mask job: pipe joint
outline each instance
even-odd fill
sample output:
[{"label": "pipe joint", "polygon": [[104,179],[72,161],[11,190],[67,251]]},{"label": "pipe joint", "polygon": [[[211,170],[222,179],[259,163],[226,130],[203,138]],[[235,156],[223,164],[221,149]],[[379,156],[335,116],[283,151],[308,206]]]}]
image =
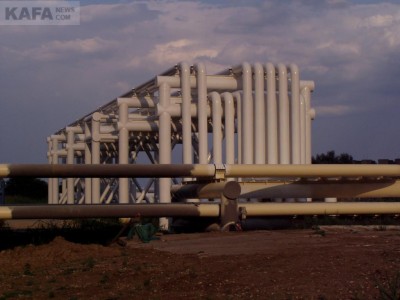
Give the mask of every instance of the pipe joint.
[{"label": "pipe joint", "polygon": [[176,105],[167,105],[169,106],[161,105],[159,102],[156,106],[156,115],[159,116],[164,113],[168,113],[170,115],[176,115],[177,107]]},{"label": "pipe joint", "polygon": [[215,173],[214,178],[216,181],[221,181],[225,180],[226,174],[226,168],[224,164],[216,164],[214,165],[215,169]]}]

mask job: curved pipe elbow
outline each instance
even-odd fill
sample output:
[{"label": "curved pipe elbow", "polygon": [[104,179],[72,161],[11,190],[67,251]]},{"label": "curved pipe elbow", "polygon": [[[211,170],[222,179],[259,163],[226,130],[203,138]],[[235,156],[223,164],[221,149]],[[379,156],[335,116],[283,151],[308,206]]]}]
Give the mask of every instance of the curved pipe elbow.
[{"label": "curved pipe elbow", "polygon": [[259,63],[255,63],[254,66],[254,72],[256,76],[264,76],[264,70],[263,66]]},{"label": "curved pipe elbow", "polygon": [[275,68],[273,64],[271,63],[266,63],[266,68],[267,76],[275,76]]},{"label": "curved pipe elbow", "polygon": [[188,74],[190,71],[190,67],[188,63],[184,61],[185,62],[181,62],[179,65],[181,74],[182,73],[183,74]]},{"label": "curved pipe elbow", "polygon": [[242,62],[242,70],[243,76],[250,75],[250,76],[252,75],[252,71],[251,66],[248,62],[244,62],[243,64]]},{"label": "curved pipe elbow", "polygon": [[206,69],[204,63],[200,62],[195,64],[195,69],[198,75],[198,76],[205,75],[206,73]]},{"label": "curved pipe elbow", "polygon": [[289,66],[290,72],[291,70],[292,77],[299,77],[299,69],[297,65],[295,64],[290,64]]},{"label": "curved pipe elbow", "polygon": [[277,65],[280,78],[282,75],[282,77],[287,75],[287,73],[286,66],[284,64],[280,63]]}]

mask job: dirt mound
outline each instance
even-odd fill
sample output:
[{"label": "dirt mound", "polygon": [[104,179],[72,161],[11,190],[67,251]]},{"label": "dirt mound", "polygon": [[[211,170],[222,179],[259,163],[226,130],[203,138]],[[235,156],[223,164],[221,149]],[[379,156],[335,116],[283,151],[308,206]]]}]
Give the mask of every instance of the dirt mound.
[{"label": "dirt mound", "polygon": [[330,228],[321,228],[311,230],[292,230],[231,233],[163,235],[160,240],[144,244],[136,240],[128,242],[126,248],[114,244],[108,247],[94,244],[83,245],[69,242],[59,236],[47,245],[34,246],[30,245],[0,252],[0,299],[22,298],[45,299],[49,298],[64,299],[232,299],[246,298],[267,299],[377,299],[381,290],[400,291],[400,281],[396,282],[396,276],[400,270],[400,232],[381,228],[373,230]]}]

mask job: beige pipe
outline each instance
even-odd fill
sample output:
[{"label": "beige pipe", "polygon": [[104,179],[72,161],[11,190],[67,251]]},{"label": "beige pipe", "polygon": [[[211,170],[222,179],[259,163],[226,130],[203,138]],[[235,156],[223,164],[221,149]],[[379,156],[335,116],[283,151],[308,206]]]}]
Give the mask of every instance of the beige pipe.
[{"label": "beige pipe", "polygon": [[116,165],[92,164],[94,165],[68,165],[28,164],[11,164],[9,165],[0,165],[0,178],[7,177],[34,177],[47,178],[55,177],[59,178],[78,177],[82,178],[87,177],[99,178],[120,177],[156,178],[187,177],[195,177],[212,178],[215,174],[215,165],[205,165],[155,164],[138,164]]},{"label": "beige pipe", "polygon": [[147,217],[218,217],[220,214],[220,209],[218,204],[192,204],[188,203],[184,204],[167,204],[145,204],[125,205],[121,204],[117,205],[46,205],[24,206],[16,206],[0,207],[0,219],[59,219],[82,218],[93,218],[116,217],[126,218],[138,216]]},{"label": "beige pipe", "polygon": [[203,184],[192,184],[176,185],[172,186],[171,192],[177,197],[182,199],[193,198],[220,198],[222,195],[230,199],[235,199],[239,197],[241,192],[241,188],[238,182],[232,181],[222,182]]},{"label": "beige pipe", "polygon": [[245,208],[247,217],[276,216],[305,215],[348,215],[371,214],[400,214],[400,203],[396,202],[365,202],[363,203],[353,202],[321,203],[269,203],[239,203],[239,211]]},{"label": "beige pipe", "polygon": [[229,177],[303,177],[372,177],[384,176],[395,177],[400,176],[400,165],[342,165],[344,164],[330,165],[319,164],[317,165],[252,165],[248,166],[244,165],[226,165],[226,176]]},{"label": "beige pipe", "polygon": [[241,182],[241,198],[256,198],[260,199],[277,198],[302,198],[306,197],[313,198],[342,197],[340,198],[371,198],[394,197],[400,197],[400,180],[394,180],[388,181],[386,180],[381,182],[377,181],[373,182],[328,182],[284,182],[280,181],[270,182]]},{"label": "beige pipe", "polygon": [[[0,207],[0,219],[54,219],[77,218],[132,217],[139,215],[145,217],[216,217],[220,216],[220,204],[211,204],[187,203],[185,204],[154,204],[116,205],[52,205],[16,206]],[[245,211],[247,217],[278,216],[305,215],[349,215],[372,214],[400,214],[400,203],[396,202],[368,202],[360,203],[339,202],[335,203],[239,203],[239,211]]]},{"label": "beige pipe", "polygon": [[[0,178],[9,177],[57,177],[64,178],[69,177],[144,177],[165,177],[169,178],[174,177],[214,177],[216,166],[211,164],[165,164],[151,165],[147,164],[115,165],[103,165],[99,164],[87,165],[59,165],[37,164],[0,164]],[[321,165],[225,165],[225,177],[273,177],[294,178],[301,177],[305,178],[310,177],[376,177],[384,176],[389,177],[400,177],[400,165]]]}]

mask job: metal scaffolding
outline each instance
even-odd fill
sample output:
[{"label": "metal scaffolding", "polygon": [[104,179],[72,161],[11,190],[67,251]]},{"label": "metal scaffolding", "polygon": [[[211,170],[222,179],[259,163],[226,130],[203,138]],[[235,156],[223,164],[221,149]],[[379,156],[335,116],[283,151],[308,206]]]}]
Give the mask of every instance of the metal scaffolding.
[{"label": "metal scaffolding", "polygon": [[[298,66],[291,64],[241,64],[214,75],[208,75],[204,64],[198,63],[193,65],[183,62],[77,120],[48,138],[48,160],[51,165],[64,164],[116,164],[120,165],[141,163],[154,164],[169,164],[173,162],[180,164],[311,164],[311,121],[316,114],[310,105],[314,82],[300,80]],[[171,185],[196,181],[196,178],[149,178],[142,180],[135,178],[53,178],[49,179],[49,204],[171,203]]]},{"label": "metal scaffolding", "polygon": [[[204,65],[200,63],[190,66],[186,63],[181,63],[67,126],[48,138],[48,158],[50,164],[135,164],[145,156],[145,162],[153,164],[169,164],[174,159],[183,164],[199,163],[232,164],[309,164],[311,159],[311,119],[315,116],[310,104],[310,95],[314,87],[313,81],[300,81],[298,68],[294,65],[250,64],[245,63],[214,75],[207,75]],[[49,204],[67,204],[132,203],[170,201],[170,179],[150,179],[144,183],[132,178],[115,178],[90,179],[69,178],[61,181],[56,178],[49,181]]]}]

